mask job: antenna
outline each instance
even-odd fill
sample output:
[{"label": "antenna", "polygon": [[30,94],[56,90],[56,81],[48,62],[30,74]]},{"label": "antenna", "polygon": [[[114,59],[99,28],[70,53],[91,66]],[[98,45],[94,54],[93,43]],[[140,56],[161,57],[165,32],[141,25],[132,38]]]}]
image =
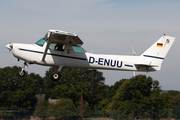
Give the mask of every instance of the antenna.
[{"label": "antenna", "polygon": [[134,56],[138,54],[134,51],[133,41],[132,44],[132,52]]},{"label": "antenna", "polygon": [[91,54],[93,51],[93,49],[91,49]]},{"label": "antenna", "polygon": [[[137,54],[134,50],[134,46],[132,41],[132,53],[135,57]],[[133,71],[133,77],[135,77],[135,71]]]}]

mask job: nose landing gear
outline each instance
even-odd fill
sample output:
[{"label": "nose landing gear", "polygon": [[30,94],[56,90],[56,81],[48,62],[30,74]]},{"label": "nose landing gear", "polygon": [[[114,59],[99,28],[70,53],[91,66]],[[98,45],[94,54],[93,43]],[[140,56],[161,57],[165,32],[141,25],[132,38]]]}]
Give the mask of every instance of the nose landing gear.
[{"label": "nose landing gear", "polygon": [[19,69],[18,74],[19,77],[24,77],[26,74],[25,70],[25,66],[28,66],[26,61],[25,63],[24,61],[24,67],[23,65],[22,69]]}]

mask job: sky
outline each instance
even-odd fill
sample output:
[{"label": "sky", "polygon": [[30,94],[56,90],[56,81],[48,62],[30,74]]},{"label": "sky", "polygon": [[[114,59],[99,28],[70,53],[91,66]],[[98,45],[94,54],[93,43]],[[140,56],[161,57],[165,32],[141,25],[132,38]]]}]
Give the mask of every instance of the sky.
[{"label": "sky", "polygon": [[[17,65],[18,66],[23,66],[23,61],[18,62],[4,45],[11,43],[29,43],[34,44],[38,39],[42,38],[49,29],[56,29],[76,33],[84,43],[82,47],[88,52],[119,55],[132,55],[132,43],[137,54],[140,55],[162,36],[164,34],[169,36],[176,37],[175,41],[169,52],[164,60],[161,70],[156,72],[136,72],[136,75],[141,74],[152,77],[154,80],[158,80],[160,83],[161,89],[166,90],[180,90],[180,79],[179,75],[180,61],[179,47],[180,43],[180,13],[179,15],[180,7],[180,0],[112,0],[41,0],[1,0],[0,3],[0,53],[1,57],[0,68]],[[128,79],[133,76],[133,72],[123,71],[100,70],[105,78],[105,84],[110,85],[114,85],[115,82],[124,78]],[[33,72],[34,73],[39,74],[43,77],[49,68],[47,67],[36,65],[30,65],[25,69],[29,73]]]}]

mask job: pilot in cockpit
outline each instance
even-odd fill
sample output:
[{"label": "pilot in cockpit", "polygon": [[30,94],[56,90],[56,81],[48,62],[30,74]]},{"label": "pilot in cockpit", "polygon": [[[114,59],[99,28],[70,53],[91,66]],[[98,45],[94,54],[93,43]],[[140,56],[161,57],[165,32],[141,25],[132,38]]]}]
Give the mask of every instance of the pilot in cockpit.
[{"label": "pilot in cockpit", "polygon": [[57,43],[54,49],[54,50],[63,51],[64,51],[63,47],[64,45],[60,43]]}]

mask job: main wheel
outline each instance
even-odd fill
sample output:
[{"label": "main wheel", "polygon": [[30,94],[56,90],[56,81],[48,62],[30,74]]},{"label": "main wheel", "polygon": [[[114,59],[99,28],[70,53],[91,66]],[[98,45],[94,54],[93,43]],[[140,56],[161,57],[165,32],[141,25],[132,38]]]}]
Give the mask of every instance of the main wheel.
[{"label": "main wheel", "polygon": [[56,81],[58,81],[60,78],[61,77],[60,72],[56,71],[52,73],[51,76],[51,80]]},{"label": "main wheel", "polygon": [[18,72],[18,76],[20,77],[24,77],[26,74],[25,70],[20,69]]}]

